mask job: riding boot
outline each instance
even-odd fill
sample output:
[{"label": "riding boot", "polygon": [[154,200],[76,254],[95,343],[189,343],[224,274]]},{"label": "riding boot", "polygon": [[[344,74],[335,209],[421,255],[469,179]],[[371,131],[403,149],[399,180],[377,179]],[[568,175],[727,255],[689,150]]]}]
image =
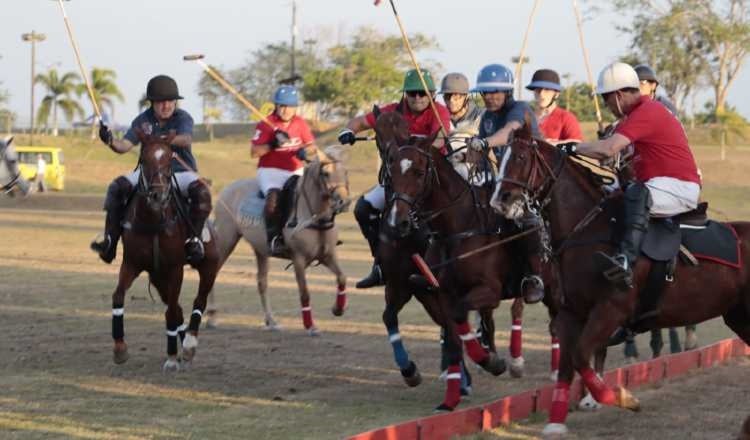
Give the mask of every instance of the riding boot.
[{"label": "riding boot", "polygon": [[380,227],[380,212],[371,205],[364,197],[360,197],[357,201],[354,212],[357,221],[363,234],[368,242],[374,261],[371,271],[367,276],[356,283],[356,288],[368,288],[384,284],[384,279],[378,256],[378,251]]},{"label": "riding boot", "polygon": [[187,192],[189,197],[189,214],[191,226],[190,234],[191,236],[186,242],[185,248],[188,262],[191,266],[195,267],[203,260],[205,253],[202,237],[203,228],[212,208],[210,189],[202,182],[197,180],[189,184]]},{"label": "riding boot", "polygon": [[632,270],[640,253],[640,248],[647,231],[649,219],[649,213],[652,202],[648,188],[642,183],[634,182],[627,186],[624,195],[624,231],[619,248],[619,253],[611,256],[602,252],[597,252],[594,257],[596,261],[601,268],[604,276],[611,282],[621,287],[632,288],[633,274]]},{"label": "riding boot", "polygon": [[[543,279],[540,277],[543,270],[543,251],[542,236],[539,230],[523,238],[520,244],[523,248],[526,256],[527,267],[527,271],[521,282],[521,290],[524,298],[524,302],[528,304],[533,304],[543,300],[545,292]],[[539,216],[531,215],[521,220],[524,229],[535,227],[542,224],[543,220]]]},{"label": "riding boot", "polygon": [[125,176],[120,176],[113,181],[108,187],[104,207],[106,213],[104,238],[100,242],[94,241],[90,244],[90,248],[97,253],[105,263],[109,264],[116,258],[117,245],[122,232],[122,223],[125,213],[127,200],[132,190],[132,186]]},{"label": "riding boot", "polygon": [[264,209],[264,217],[266,228],[268,248],[271,255],[279,257],[288,253],[283,237],[282,231],[282,227],[280,219],[279,205],[281,196],[281,189],[271,189],[266,195],[266,201]]}]

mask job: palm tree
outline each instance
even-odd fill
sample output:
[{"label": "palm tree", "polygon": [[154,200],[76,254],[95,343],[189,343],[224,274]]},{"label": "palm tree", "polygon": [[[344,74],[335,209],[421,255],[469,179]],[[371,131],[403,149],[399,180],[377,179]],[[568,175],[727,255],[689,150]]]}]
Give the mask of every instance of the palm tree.
[{"label": "palm tree", "polygon": [[[115,110],[114,103],[115,98],[123,104],[126,100],[118,87],[114,82],[117,76],[114,70],[94,67],[91,71],[91,86],[94,94],[94,98],[102,111],[104,107],[108,108],[111,119],[114,123],[114,114]],[[78,86],[78,95],[87,94],[86,85],[83,83]],[[92,124],[92,139],[96,134],[96,126],[97,122],[95,118]]]},{"label": "palm tree", "polygon": [[43,99],[37,114],[37,121],[47,126],[51,110],[53,119],[53,136],[58,136],[58,107],[62,110],[67,120],[72,121],[76,114],[83,115],[83,109],[79,103],[71,94],[77,92],[81,78],[75,72],[69,72],[60,77],[56,69],[52,68],[46,73],[37,75],[35,79],[35,83],[41,83],[47,90],[47,94]]}]

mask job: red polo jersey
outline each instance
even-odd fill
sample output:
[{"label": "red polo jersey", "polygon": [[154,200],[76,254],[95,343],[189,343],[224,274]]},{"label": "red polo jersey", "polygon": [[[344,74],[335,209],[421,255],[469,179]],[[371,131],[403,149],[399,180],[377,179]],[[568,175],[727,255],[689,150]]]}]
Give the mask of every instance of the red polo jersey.
[{"label": "red polo jersey", "polygon": [[539,122],[539,128],[545,138],[553,141],[568,140],[583,140],[583,138],[579,122],[574,114],[558,106],[552,112]]},{"label": "red polo jersey", "polygon": [[295,156],[298,150],[302,147],[315,141],[310,129],[308,125],[304,119],[296,115],[288,123],[284,123],[274,112],[266,118],[272,125],[271,127],[263,121],[259,122],[256,128],[255,134],[252,140],[252,145],[265,145],[269,143],[273,137],[276,128],[285,131],[289,136],[290,140],[279,148],[272,150],[260,157],[258,164],[258,168],[276,168],[290,171],[294,171],[304,166],[303,162]]},{"label": "red polo jersey", "polygon": [[633,143],[635,152],[634,165],[637,180],[644,182],[654,177],[670,177],[700,184],[700,179],[694,157],[689,147],[685,131],[676,117],[669,112],[666,107],[646,96],[641,96],[635,106],[614,131],[629,139]]},{"label": "red polo jersey", "polygon": [[[379,109],[384,113],[396,111],[400,108],[401,112],[409,127],[409,135],[430,136],[439,131],[441,127],[440,123],[435,117],[434,113],[430,107],[418,114],[412,113],[407,104],[403,102],[389,104]],[[451,125],[450,114],[446,107],[440,103],[434,102],[446,131],[447,129],[450,133]],[[371,127],[375,127],[376,118],[372,112],[365,115],[367,124]]]}]

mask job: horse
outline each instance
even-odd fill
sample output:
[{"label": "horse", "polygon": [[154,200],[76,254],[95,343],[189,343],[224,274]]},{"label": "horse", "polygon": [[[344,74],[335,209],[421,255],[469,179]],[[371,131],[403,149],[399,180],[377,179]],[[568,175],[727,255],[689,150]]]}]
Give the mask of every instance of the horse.
[{"label": "horse", "polygon": [[[313,337],[321,334],[314,323],[305,273],[306,268],[315,261],[325,266],[336,276],[337,286],[335,302],[331,310],[334,316],[342,316],[346,307],[346,278],[339,264],[336,249],[338,242],[338,229],[335,223],[335,217],[346,210],[349,204],[348,174],[344,162],[346,154],[337,145],[318,152],[305,167],[303,175],[296,182],[294,200],[290,216],[283,229],[284,239],[290,250],[289,258],[293,265],[299,292],[304,329]],[[220,268],[225,263],[241,238],[248,242],[254,251],[257,267],[257,285],[264,314],[265,327],[272,330],[280,329],[271,309],[267,296],[270,251],[266,239],[265,226],[262,213],[263,201],[259,196],[259,187],[255,179],[243,179],[231,183],[220,193],[213,223],[216,233]],[[216,314],[213,292],[210,296],[210,324],[216,325]]]},{"label": "horse", "polygon": [[[517,297],[513,292],[520,291],[517,274],[523,269],[504,244],[510,237],[510,233],[498,234],[498,219],[488,205],[492,188],[474,186],[454,170],[453,164],[437,149],[431,147],[433,139],[428,139],[413,145],[405,145],[390,149],[386,157],[388,177],[392,191],[385,215],[387,230],[395,231],[402,238],[410,235],[421,228],[420,222],[427,223],[433,236],[433,243],[426,257],[441,268],[439,275],[440,292],[444,292],[450,318],[456,322],[456,331],[465,344],[470,358],[481,365],[486,355],[472,345],[472,335],[468,330],[466,315],[468,308],[491,313],[501,300]],[[521,377],[523,369],[523,359],[520,354],[520,315],[522,311],[517,300],[512,309],[514,320],[511,349],[511,373],[516,377]],[[554,282],[551,273],[547,273],[547,294],[544,299],[553,318],[558,304],[552,288]],[[494,340],[489,348],[494,351]],[[492,336],[494,328],[487,332]],[[506,223],[503,229],[510,226]]]},{"label": "horse", "polygon": [[[596,250],[611,251],[613,247],[611,236],[613,206],[620,207],[621,196],[613,196],[602,190],[601,181],[590,170],[560,150],[544,142],[532,139],[528,133],[521,133],[503,151],[498,179],[491,203],[496,210],[508,218],[516,218],[530,207],[543,206],[543,215],[549,222],[553,248],[558,261],[563,298],[556,324],[561,343],[561,360],[559,378],[556,384],[548,422],[542,434],[549,437],[558,437],[568,432],[565,423],[569,401],[569,388],[576,371],[580,374],[584,383],[598,402],[636,411],[640,409],[640,402],[624,387],[610,389],[591,369],[589,363],[593,352],[604,350],[611,335],[633,317],[639,305],[639,293],[645,286],[653,261],[642,254],[634,268],[633,287],[626,290],[614,287],[606,281],[590,257]],[[701,260],[697,267],[678,258],[671,282],[666,282],[656,314],[636,322],[638,331],[694,324],[719,316],[744,341],[750,345],[750,261],[740,258],[735,268],[709,260]],[[739,258],[750,250],[750,222],[732,222],[727,224],[733,231]]]},{"label": "horse", "polygon": [[745,420],[743,425],[742,430],[737,439],[738,440],[750,440],[750,414]]},{"label": "horse", "polygon": [[17,153],[12,145],[13,137],[4,140],[0,140],[0,193],[6,194],[12,197],[17,191],[23,196],[30,194],[32,188],[30,184],[22,177],[18,163]]},{"label": "horse", "polygon": [[[165,314],[167,339],[167,359],[163,365],[163,371],[172,372],[188,367],[193,360],[198,344],[198,333],[202,316],[206,309],[207,295],[212,288],[218,271],[218,255],[215,244],[215,235],[208,226],[201,233],[206,255],[196,266],[199,276],[199,285],[188,327],[185,323],[179,301],[186,261],[184,243],[190,236],[185,204],[180,195],[172,172],[171,163],[173,152],[170,146],[175,134],[172,130],[167,137],[152,136],[136,130],[142,146],[139,160],[140,176],[136,189],[128,204],[122,233],[123,255],[117,286],[112,296],[112,334],[114,341],[114,363],[123,364],[129,357],[124,336],[124,296],[137,276],[144,271],[148,272],[150,282],[157,290],[161,299],[167,306]],[[178,359],[178,335],[182,346],[181,358]]]}]

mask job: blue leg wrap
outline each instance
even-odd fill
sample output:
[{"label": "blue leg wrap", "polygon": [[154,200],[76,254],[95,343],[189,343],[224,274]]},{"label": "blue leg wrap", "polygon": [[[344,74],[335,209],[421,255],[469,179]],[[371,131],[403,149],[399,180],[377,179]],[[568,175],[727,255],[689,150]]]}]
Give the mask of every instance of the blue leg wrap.
[{"label": "blue leg wrap", "polygon": [[394,358],[396,363],[402,370],[406,369],[410,366],[410,362],[408,354],[405,349],[399,332],[398,327],[386,329],[388,330],[389,340],[392,346],[394,353]]}]

